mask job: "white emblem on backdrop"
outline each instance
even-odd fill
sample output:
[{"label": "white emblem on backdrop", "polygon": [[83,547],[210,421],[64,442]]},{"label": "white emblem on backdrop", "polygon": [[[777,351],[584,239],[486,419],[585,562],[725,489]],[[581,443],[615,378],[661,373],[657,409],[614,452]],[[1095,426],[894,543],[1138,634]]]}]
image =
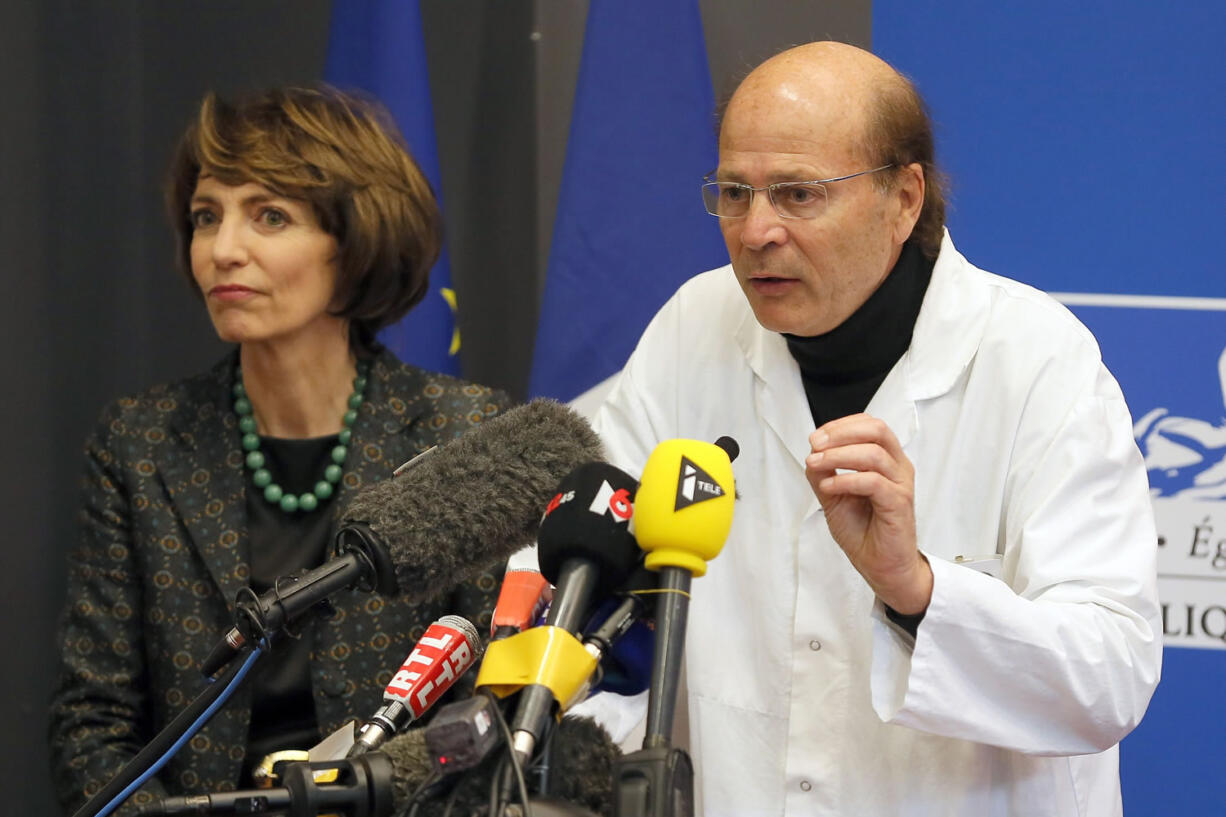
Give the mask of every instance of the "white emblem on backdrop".
[{"label": "white emblem on backdrop", "polygon": [[1159,536],[1159,571],[1165,641],[1168,645],[1226,648],[1226,540],[1226,470],[1226,348],[1218,360],[1218,374],[1223,400],[1223,413],[1212,419],[1173,416],[1164,408],[1155,408],[1135,423],[1134,433],[1147,467]]},{"label": "white emblem on backdrop", "polygon": [[[1218,379],[1220,403],[1202,403],[1191,411],[1172,412],[1170,404],[1187,402],[1179,390],[1179,376],[1164,372],[1170,379],[1156,384],[1151,378],[1129,384],[1126,370],[1115,371],[1132,407],[1153,406],[1134,422],[1134,434],[1147,468],[1158,535],[1158,587],[1162,610],[1164,642],[1167,646],[1226,649],[1226,348],[1218,354],[1216,374],[1209,361],[1185,376]],[[1052,293],[1069,307],[1112,307],[1142,310],[1153,314],[1167,310],[1189,310],[1207,317],[1213,334],[1220,319],[1226,326],[1226,299]],[[1088,323],[1102,318],[1104,313],[1080,313]],[[1153,386],[1170,399],[1154,399]],[[1145,325],[1140,315],[1131,325]],[[1145,333],[1133,334],[1143,343]]]},{"label": "white emblem on backdrop", "polygon": [[1218,375],[1222,392],[1224,413],[1213,420],[1176,416],[1172,416],[1166,408],[1154,408],[1134,424],[1134,434],[1144,456],[1153,496],[1219,500],[1226,499],[1226,348],[1218,361]]}]

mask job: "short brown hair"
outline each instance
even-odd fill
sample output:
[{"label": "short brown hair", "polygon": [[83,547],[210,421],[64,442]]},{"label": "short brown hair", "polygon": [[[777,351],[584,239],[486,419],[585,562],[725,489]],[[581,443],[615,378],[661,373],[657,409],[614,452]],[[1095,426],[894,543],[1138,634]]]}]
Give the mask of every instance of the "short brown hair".
[{"label": "short brown hair", "polygon": [[432,188],[410,155],[386,108],[374,101],[326,86],[310,88],[279,88],[228,103],[209,92],[179,143],[169,168],[165,204],[175,233],[178,266],[198,293],[190,262],[190,201],[202,171],[227,185],[256,182],[276,194],[309,202],[323,229],[338,241],[339,255],[335,316],[350,320],[350,344],[356,353],[368,353],[376,347],[375,334],[407,313],[427,292],[429,271],[441,251],[441,216]]},{"label": "short brown hair", "polygon": [[[868,163],[873,166],[892,165],[899,169],[915,162],[922,166],[925,182],[924,201],[911,237],[928,258],[935,259],[939,253],[944,231],[946,180],[936,163],[933,129],[925,103],[912,82],[900,73],[879,84],[871,108],[867,113],[865,139]],[[895,177],[891,174],[876,174],[878,184],[889,185]]]}]

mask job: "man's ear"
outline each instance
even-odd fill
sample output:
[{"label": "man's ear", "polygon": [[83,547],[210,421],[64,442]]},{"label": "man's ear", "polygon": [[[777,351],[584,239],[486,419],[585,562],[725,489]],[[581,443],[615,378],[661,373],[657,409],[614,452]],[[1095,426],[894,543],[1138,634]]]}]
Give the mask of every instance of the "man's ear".
[{"label": "man's ear", "polygon": [[899,207],[894,230],[894,239],[899,246],[909,239],[922,210],[923,206],[926,182],[922,165],[918,163],[911,163],[899,169],[892,193],[896,198]]}]

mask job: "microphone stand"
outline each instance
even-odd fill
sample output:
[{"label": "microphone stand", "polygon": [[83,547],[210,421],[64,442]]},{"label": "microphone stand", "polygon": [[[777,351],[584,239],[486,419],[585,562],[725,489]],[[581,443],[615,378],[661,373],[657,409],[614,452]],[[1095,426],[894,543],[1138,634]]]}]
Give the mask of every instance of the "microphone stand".
[{"label": "microphone stand", "polygon": [[679,667],[683,654],[692,574],[683,568],[665,567],[659,571],[661,595],[657,601],[656,637],[649,694],[646,733],[642,749],[619,757],[614,763],[614,817],[694,817],[693,763],[686,751],[670,745],[680,673],[669,669]]},{"label": "microphone stand", "polygon": [[679,673],[667,671],[680,665],[683,657],[692,575],[683,568],[665,567],[660,570],[660,596],[657,601],[656,636],[650,685],[646,730],[643,746],[649,748],[668,745],[672,733],[679,682]]}]

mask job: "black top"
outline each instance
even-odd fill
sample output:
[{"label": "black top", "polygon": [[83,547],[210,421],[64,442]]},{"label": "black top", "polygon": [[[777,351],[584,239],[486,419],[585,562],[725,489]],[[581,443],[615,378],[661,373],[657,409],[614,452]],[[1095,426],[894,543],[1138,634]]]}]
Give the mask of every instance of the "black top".
[{"label": "black top", "polygon": [[861,307],[836,328],[822,335],[807,337],[785,334],[789,350],[798,364],[815,426],[820,426],[831,420],[863,411],[890,370],[910,345],[913,330],[931,275],[934,262],[926,257],[913,242],[907,242],[894,268],[878,288]]},{"label": "black top", "polygon": [[[282,636],[255,666],[249,679],[252,689],[252,708],[247,755],[240,786],[251,786],[250,772],[269,752],[291,749],[309,750],[320,738],[311,680],[309,658],[314,645],[315,619],[311,616],[296,629],[298,637]],[[323,500],[314,511],[288,514],[264,499],[262,490],[248,483],[246,501],[251,551],[251,587],[258,595],[270,588],[275,580],[292,572],[321,566],[328,554],[332,499]],[[288,493],[300,494],[311,491],[331,461],[331,451],[338,443],[338,435],[308,439],[286,439],[261,437],[261,448],[274,481]]]}]

